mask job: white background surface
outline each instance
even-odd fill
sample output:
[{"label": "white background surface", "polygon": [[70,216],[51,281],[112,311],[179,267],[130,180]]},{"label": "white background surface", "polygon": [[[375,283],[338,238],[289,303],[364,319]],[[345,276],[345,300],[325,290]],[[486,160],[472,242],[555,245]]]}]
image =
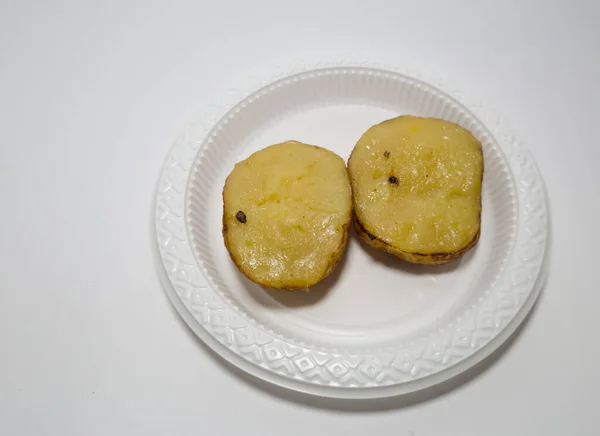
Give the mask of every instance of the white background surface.
[{"label": "white background surface", "polygon": [[[600,87],[600,31],[596,26],[600,3],[589,1],[453,1],[385,2],[307,0],[290,5],[277,1],[227,2],[74,1],[0,1],[0,227],[0,432],[4,435],[173,435],[204,434],[287,435],[380,434],[411,435],[598,435],[596,412],[599,372],[600,294],[597,271],[598,221],[598,130]],[[470,373],[438,389],[407,398],[354,403],[306,397],[266,385],[224,364],[194,338],[171,307],[156,277],[151,249],[151,205],[155,181],[170,144],[181,127],[204,105],[218,103],[220,95],[256,68],[298,56],[328,55],[347,51],[387,57],[412,69],[427,68],[480,95],[509,121],[535,155],[549,190],[553,230],[549,278],[533,314],[510,345]]]}]

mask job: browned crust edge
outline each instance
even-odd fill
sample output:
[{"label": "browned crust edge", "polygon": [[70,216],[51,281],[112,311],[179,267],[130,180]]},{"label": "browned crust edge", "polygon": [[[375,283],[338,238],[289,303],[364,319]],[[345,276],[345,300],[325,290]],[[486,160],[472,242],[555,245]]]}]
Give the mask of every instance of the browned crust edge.
[{"label": "browned crust edge", "polygon": [[476,245],[480,236],[480,229],[469,243],[462,248],[456,251],[448,253],[433,253],[429,254],[421,253],[412,253],[401,250],[387,242],[368,232],[355,214],[353,219],[354,227],[357,233],[363,241],[377,249],[387,252],[401,259],[411,263],[427,265],[436,265],[445,264],[461,257]]}]

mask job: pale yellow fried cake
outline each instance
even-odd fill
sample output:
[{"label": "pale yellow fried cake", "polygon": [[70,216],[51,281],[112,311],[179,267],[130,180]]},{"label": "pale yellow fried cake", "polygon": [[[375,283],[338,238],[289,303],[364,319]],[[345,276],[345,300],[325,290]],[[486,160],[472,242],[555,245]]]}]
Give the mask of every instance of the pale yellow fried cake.
[{"label": "pale yellow fried cake", "polygon": [[270,146],[253,154],[247,159],[237,164],[227,178],[223,192],[224,209],[223,216],[223,233],[225,244],[233,261],[241,272],[252,281],[265,286],[281,289],[294,289],[310,287],[326,277],[334,268],[344,251],[352,218],[352,199],[350,182],[344,161],[334,153],[323,148],[294,141],[289,141]]},{"label": "pale yellow fried cake", "polygon": [[403,116],[377,124],[366,131],[357,143],[347,163],[353,190],[354,212],[354,226],[358,233],[367,243],[412,263],[431,264],[443,264],[461,256],[476,244],[480,236],[481,193],[484,164],[481,143],[467,130],[453,123],[438,119]]}]

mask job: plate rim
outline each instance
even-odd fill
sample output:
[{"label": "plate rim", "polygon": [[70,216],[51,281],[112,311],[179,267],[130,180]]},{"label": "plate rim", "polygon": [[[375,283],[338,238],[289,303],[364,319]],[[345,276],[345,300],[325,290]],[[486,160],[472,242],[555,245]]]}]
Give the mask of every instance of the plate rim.
[{"label": "plate rim", "polygon": [[[424,389],[447,380],[465,371],[485,359],[514,333],[530,311],[538,297],[547,275],[547,262],[549,243],[549,219],[547,194],[540,172],[531,155],[525,150],[521,150],[533,166],[542,191],[545,223],[544,245],[541,264],[527,297],[510,320],[484,345],[477,348],[474,352],[448,367],[416,379],[388,385],[362,387],[350,386],[335,386],[324,384],[318,384],[285,376],[251,362],[222,343],[210,332],[199,323],[180,298],[168,274],[160,244],[159,211],[160,184],[168,168],[169,159],[178,148],[178,140],[172,147],[161,170],[154,197],[154,250],[161,282],[171,302],[185,322],[200,339],[222,358],[248,373],[263,380],[294,390],[315,395],[338,398],[379,398],[399,395]],[[481,119],[481,113],[475,111],[457,92],[449,93],[444,86],[418,76],[411,75],[388,67],[351,63],[327,64],[326,68],[336,67],[343,68],[371,68],[415,79],[439,90],[468,109],[476,118]],[[299,74],[322,68],[323,66],[303,66],[293,71],[287,70],[280,72],[277,78],[262,81],[261,86],[253,87],[253,90],[235,98],[232,105],[228,105],[219,118],[205,121],[207,127],[201,130],[206,134],[203,140],[209,137],[214,127],[229,114],[230,110],[249,95],[278,80]],[[192,167],[191,163],[185,180],[184,197]],[[495,137],[498,133],[485,122],[481,122]],[[192,163],[202,147],[202,141],[191,157]],[[190,131],[192,124],[183,133]],[[501,146],[500,138],[495,138]]]},{"label": "plate rim", "polygon": [[508,325],[504,329],[477,352],[462,360],[454,366],[426,377],[412,381],[393,385],[361,388],[352,388],[311,384],[282,376],[274,372],[269,371],[242,358],[220,342],[197,322],[181,301],[174,290],[166,273],[159,251],[158,240],[154,238],[153,248],[154,258],[160,281],[169,300],[186,324],[203,343],[226,365],[231,365],[263,381],[305,394],[329,398],[347,399],[352,400],[386,398],[408,394],[426,389],[449,380],[474,367],[486,359],[513,335],[531,311],[537,300],[548,274],[547,262],[548,250],[545,251],[544,262],[540,277],[526,302]]}]

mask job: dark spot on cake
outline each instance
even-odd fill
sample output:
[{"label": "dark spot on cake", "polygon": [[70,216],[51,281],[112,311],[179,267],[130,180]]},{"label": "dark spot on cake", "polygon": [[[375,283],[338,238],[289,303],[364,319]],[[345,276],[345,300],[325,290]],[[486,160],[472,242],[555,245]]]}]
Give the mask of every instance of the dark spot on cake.
[{"label": "dark spot on cake", "polygon": [[247,221],[247,219],[245,213],[242,211],[238,211],[236,214],[236,216],[237,220],[241,223],[246,223]]}]

